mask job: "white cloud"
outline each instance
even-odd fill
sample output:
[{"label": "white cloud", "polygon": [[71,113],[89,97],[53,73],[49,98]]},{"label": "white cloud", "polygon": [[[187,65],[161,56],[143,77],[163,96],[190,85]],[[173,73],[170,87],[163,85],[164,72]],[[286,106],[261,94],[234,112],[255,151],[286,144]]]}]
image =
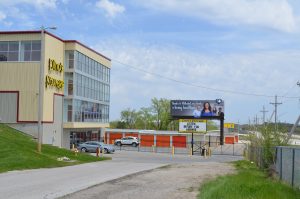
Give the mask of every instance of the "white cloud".
[{"label": "white cloud", "polygon": [[[100,52],[112,58],[113,62],[111,77],[111,118],[116,119],[119,115],[119,111],[129,107],[137,109],[142,106],[148,106],[152,97],[162,97],[170,99],[212,99],[221,98],[225,99],[227,108],[228,120],[236,121],[241,118],[247,120],[249,115],[253,112],[258,112],[263,104],[268,104],[274,98],[266,98],[235,95],[217,92],[197,87],[190,86],[163,79],[150,74],[145,74],[121,65],[113,60],[118,60],[130,65],[135,66],[154,73],[181,81],[221,89],[268,95],[281,95],[287,92],[285,91],[296,83],[300,69],[298,66],[300,62],[300,51],[274,51],[264,52],[227,54],[216,56],[202,54],[166,46],[156,46],[152,45],[148,46],[138,43],[114,40],[96,45],[95,48]],[[300,94],[297,89],[290,91],[289,96],[299,96]],[[291,120],[291,115],[287,115],[287,120]]]},{"label": "white cloud", "polygon": [[0,21],[4,20],[6,18],[6,14],[4,14],[4,13],[0,11]]},{"label": "white cloud", "polygon": [[125,11],[125,7],[121,5],[108,0],[100,0],[96,3],[96,7],[97,7],[104,10],[106,13],[106,17],[110,18],[114,18],[119,14],[123,13]]},{"label": "white cloud", "polygon": [[296,18],[294,15],[291,5],[285,0],[276,0],[272,1],[268,0],[207,0],[196,1],[194,0],[158,0],[138,1],[135,2],[151,9],[156,10],[194,17],[208,20],[214,23],[220,24],[243,25],[252,25],[261,26],[287,32],[292,32],[296,30]]},{"label": "white cloud", "polygon": [[[22,24],[22,28],[34,28],[38,25],[35,24],[36,20],[31,19],[30,14],[31,16],[34,12],[38,11],[41,13],[43,13],[47,11],[52,10],[57,8],[58,0],[5,0],[0,0],[0,21],[2,21],[4,25],[9,26],[13,25],[12,24],[12,20],[10,19],[14,19],[18,21],[18,24]],[[20,5],[24,6],[25,5],[29,5],[32,7],[29,12],[24,10],[20,8]],[[1,20],[1,12],[2,16],[6,16]]]},{"label": "white cloud", "polygon": [[55,0],[0,0],[0,4],[3,6],[14,6],[20,4],[28,4],[33,6],[37,8],[56,8],[57,2],[59,1]]}]

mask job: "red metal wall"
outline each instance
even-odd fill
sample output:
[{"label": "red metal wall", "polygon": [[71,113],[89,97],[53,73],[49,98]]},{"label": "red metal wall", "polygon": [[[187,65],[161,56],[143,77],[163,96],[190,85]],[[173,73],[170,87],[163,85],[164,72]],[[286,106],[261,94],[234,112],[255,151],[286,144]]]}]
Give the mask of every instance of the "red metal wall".
[{"label": "red metal wall", "polygon": [[156,146],[159,147],[170,147],[170,136],[158,135],[156,137]]},{"label": "red metal wall", "polygon": [[147,147],[152,146],[154,145],[154,135],[141,135],[140,145],[143,146],[149,146]]},{"label": "red metal wall", "polygon": [[125,133],[125,137],[126,136],[138,137],[138,133]]},{"label": "red metal wall", "polygon": [[229,137],[225,137],[225,144],[234,144],[235,138],[234,136],[231,137],[227,136]]},{"label": "red metal wall", "polygon": [[172,136],[172,144],[174,147],[181,148],[186,148],[186,136]]},{"label": "red metal wall", "polygon": [[123,133],[109,133],[109,144],[113,144],[114,142],[114,140],[119,139],[123,137],[122,134]]}]

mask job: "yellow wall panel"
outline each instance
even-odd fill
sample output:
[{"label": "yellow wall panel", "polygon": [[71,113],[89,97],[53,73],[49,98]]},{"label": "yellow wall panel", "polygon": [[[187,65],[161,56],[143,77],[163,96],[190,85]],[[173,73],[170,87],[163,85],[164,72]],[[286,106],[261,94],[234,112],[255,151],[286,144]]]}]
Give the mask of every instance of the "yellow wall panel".
[{"label": "yellow wall panel", "polygon": [[41,40],[41,34],[36,34],[37,33],[33,34],[1,34],[0,36],[0,40],[3,41],[16,41],[33,40]]},{"label": "yellow wall panel", "polygon": [[63,124],[63,128],[67,129],[82,128],[109,128],[109,123],[104,123],[88,122],[68,122]]},{"label": "yellow wall panel", "polygon": [[38,84],[39,62],[0,62],[0,91],[19,91],[19,121],[37,121],[37,106],[38,106],[37,102]]},{"label": "yellow wall panel", "polygon": [[45,87],[45,78],[47,74],[53,78],[64,81],[64,71],[60,72],[51,70],[48,69],[49,63],[49,59],[55,60],[56,63],[60,63],[64,64],[64,43],[61,41],[51,36],[46,34],[45,37],[45,57],[44,70],[45,74],[44,75],[44,97],[43,103],[44,101],[43,108],[44,106],[43,113],[43,120],[46,121],[52,121],[53,119],[53,97],[54,93],[63,94],[64,92],[64,88],[63,88],[59,90],[57,88],[53,87]]}]

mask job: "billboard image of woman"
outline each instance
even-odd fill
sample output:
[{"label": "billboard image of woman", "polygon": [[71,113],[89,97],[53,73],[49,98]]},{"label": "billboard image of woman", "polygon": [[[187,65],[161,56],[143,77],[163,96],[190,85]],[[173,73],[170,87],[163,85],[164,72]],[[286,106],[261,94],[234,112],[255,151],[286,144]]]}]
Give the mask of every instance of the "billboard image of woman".
[{"label": "billboard image of woman", "polygon": [[201,117],[205,117],[214,116],[214,112],[213,114],[211,106],[209,102],[205,102],[203,106],[203,110],[201,112]]}]

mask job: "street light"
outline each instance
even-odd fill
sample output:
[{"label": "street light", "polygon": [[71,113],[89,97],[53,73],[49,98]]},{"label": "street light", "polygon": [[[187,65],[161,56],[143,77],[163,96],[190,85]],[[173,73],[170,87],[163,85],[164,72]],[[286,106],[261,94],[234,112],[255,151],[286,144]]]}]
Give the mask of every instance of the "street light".
[{"label": "street light", "polygon": [[46,27],[42,26],[41,29],[41,58],[40,65],[39,84],[39,92],[38,97],[39,95],[38,102],[38,143],[37,150],[40,154],[41,150],[43,133],[42,128],[43,109],[42,105],[43,103],[43,97],[44,79],[44,71],[45,53],[45,30],[50,29],[55,30],[58,28],[54,27]]}]

